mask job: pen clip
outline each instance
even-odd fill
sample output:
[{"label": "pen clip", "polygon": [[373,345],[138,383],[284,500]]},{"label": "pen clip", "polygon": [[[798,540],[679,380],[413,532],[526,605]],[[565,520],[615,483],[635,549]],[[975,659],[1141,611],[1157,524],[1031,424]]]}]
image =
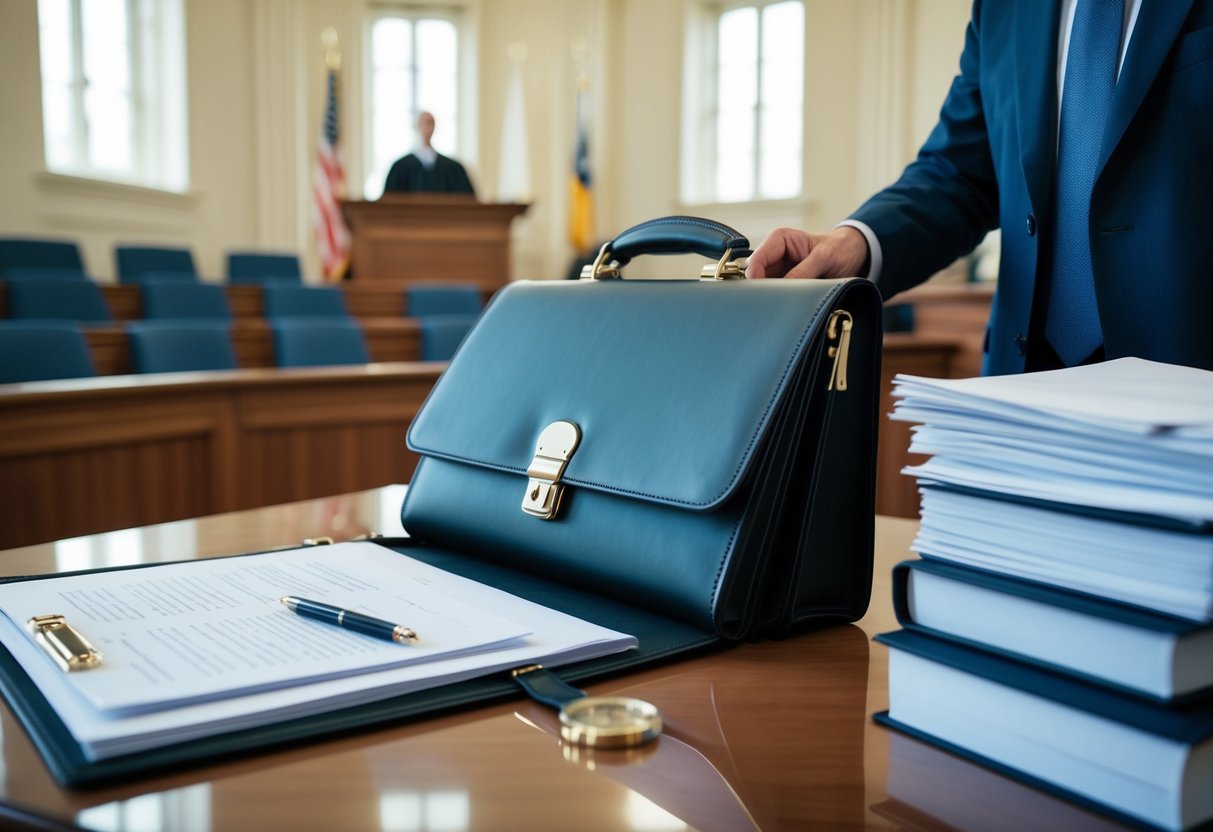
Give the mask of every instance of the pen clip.
[{"label": "pen clip", "polygon": [[66,672],[89,669],[99,666],[102,661],[102,654],[93,647],[80,633],[67,623],[64,616],[57,614],[50,614],[31,617],[26,624],[33,635],[36,643]]}]

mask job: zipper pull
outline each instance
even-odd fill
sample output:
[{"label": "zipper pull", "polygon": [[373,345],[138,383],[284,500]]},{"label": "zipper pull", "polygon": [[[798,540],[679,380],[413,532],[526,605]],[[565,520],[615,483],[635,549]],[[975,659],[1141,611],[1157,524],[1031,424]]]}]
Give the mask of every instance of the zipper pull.
[{"label": "zipper pull", "polygon": [[827,325],[827,338],[831,341],[838,341],[837,345],[833,345],[828,348],[827,355],[834,360],[827,390],[847,391],[847,363],[853,323],[853,319],[850,313],[844,310],[836,310],[830,315]]}]

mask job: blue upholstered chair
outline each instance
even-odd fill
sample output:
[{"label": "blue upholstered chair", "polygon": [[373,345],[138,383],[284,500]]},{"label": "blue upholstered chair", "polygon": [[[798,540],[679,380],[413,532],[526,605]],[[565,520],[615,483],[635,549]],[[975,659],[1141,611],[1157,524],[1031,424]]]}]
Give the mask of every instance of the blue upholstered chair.
[{"label": "blue upholstered chair", "polygon": [[88,377],[96,374],[87,343],[78,325],[63,321],[24,321],[0,320],[0,384],[54,379]]},{"label": "blue upholstered chair", "polygon": [[420,319],[421,331],[421,359],[427,361],[445,361],[451,358],[477,319],[477,315],[430,315]]},{"label": "blue upholstered chair", "polygon": [[291,254],[279,254],[248,252],[232,252],[227,255],[227,281],[234,284],[258,284],[268,282],[288,282],[297,284],[302,283],[302,271],[298,257]]},{"label": "blue upholstered chair", "polygon": [[355,319],[349,318],[283,318],[271,321],[277,365],[281,367],[297,367],[368,363],[369,355],[361,328]]},{"label": "blue upholstered chair", "polygon": [[187,249],[159,247],[116,246],[115,251],[117,268],[120,282],[125,283],[138,282],[155,273],[159,279],[164,279],[167,273],[187,279],[197,279],[197,272],[191,252]]},{"label": "blue upholstered chair", "polygon": [[198,320],[184,321],[161,320],[132,322],[126,325],[132,366],[136,373],[224,370],[235,369],[237,365],[227,322]]},{"label": "blue upholstered chair", "polygon": [[20,238],[0,238],[0,276],[7,274],[12,269],[32,268],[37,269],[66,269],[85,274],[85,268],[77,244],[69,241]]},{"label": "blue upholstered chair", "polygon": [[89,280],[88,275],[84,272],[79,270],[66,268],[23,267],[7,269],[3,274],[2,279],[6,281],[54,279]]},{"label": "blue upholstered chair", "polygon": [[196,283],[201,281],[198,276],[189,272],[161,271],[148,271],[136,277],[119,278],[122,284],[143,284],[157,282]]},{"label": "blue upholstered chair", "polygon": [[271,283],[263,287],[265,318],[331,317],[344,318],[350,317],[343,293],[337,286],[320,286],[284,285]]},{"label": "blue upholstered chair", "polygon": [[471,285],[418,284],[410,286],[406,289],[406,314],[411,317],[420,318],[432,315],[478,315],[483,307],[482,295],[478,287]]},{"label": "blue upholstered chair", "polygon": [[106,322],[112,320],[112,315],[99,286],[94,281],[69,278],[18,280],[7,283],[7,303],[9,316],[13,318],[68,320],[86,322]]},{"label": "blue upholstered chair", "polygon": [[141,286],[143,319],[230,319],[232,315],[226,294],[220,285],[198,281],[148,281]]}]

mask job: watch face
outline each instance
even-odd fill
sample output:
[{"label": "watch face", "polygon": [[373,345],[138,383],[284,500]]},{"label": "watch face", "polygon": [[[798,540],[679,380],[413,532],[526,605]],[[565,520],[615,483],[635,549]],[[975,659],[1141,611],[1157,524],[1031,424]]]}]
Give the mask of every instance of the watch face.
[{"label": "watch face", "polygon": [[567,741],[590,747],[602,748],[635,746],[650,741],[662,731],[661,717],[653,704],[629,697],[591,696],[578,699],[564,705],[560,713],[561,735]]}]

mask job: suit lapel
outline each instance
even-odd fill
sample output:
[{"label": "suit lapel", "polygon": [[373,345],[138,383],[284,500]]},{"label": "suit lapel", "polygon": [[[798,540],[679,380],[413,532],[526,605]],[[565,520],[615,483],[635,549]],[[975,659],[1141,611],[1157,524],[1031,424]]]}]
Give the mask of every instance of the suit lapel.
[{"label": "suit lapel", "polygon": [[1101,172],[1138,110],[1172,46],[1195,0],[1142,0],[1141,5],[1117,83],[1101,148],[1099,167]]},{"label": "suit lapel", "polygon": [[1057,99],[1057,48],[1059,32],[1060,0],[1028,0],[1016,4],[1014,26],[1016,50],[1017,117],[1022,167],[1033,210],[1039,213],[1047,210],[1055,154]]}]

